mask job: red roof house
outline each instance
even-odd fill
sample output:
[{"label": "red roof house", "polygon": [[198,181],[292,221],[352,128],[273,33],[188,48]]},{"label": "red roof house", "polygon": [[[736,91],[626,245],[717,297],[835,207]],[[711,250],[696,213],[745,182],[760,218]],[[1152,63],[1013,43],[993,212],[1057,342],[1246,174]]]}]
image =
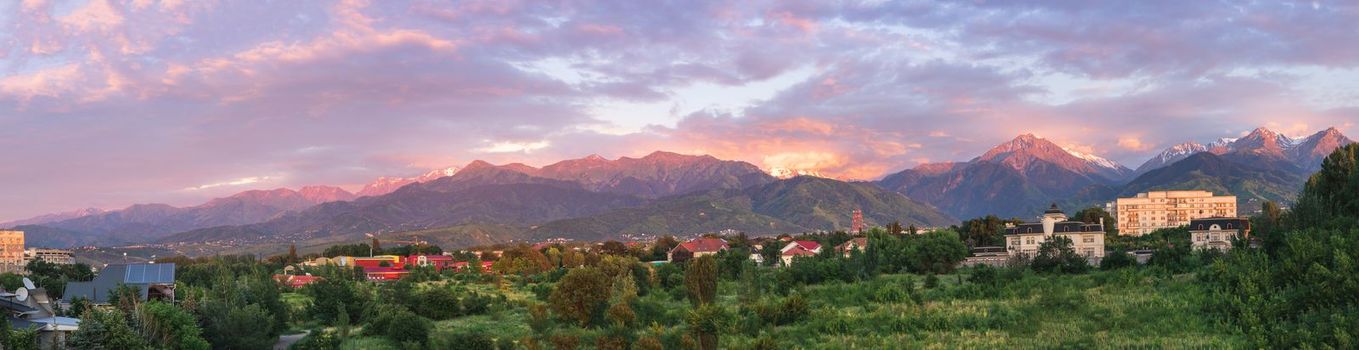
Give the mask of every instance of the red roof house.
[{"label": "red roof house", "polygon": [[[795,245],[788,249],[784,250],[781,256],[781,260],[785,266],[791,265],[795,257],[810,257],[815,256],[819,253],[808,249],[801,245]],[[819,245],[817,245],[818,249]]]},{"label": "red roof house", "polygon": [[800,248],[805,250],[810,251],[814,254],[820,253],[822,248],[821,244],[819,242],[807,240],[800,240],[791,242],[781,249],[782,252],[786,253],[796,248]]},{"label": "red roof house", "polygon": [[846,256],[849,256],[851,252],[856,250],[861,251],[865,249],[868,245],[867,237],[861,237],[859,238],[855,238],[840,245],[835,248],[836,252],[838,252]]},{"label": "red roof house", "polygon": [[701,256],[712,255],[729,248],[728,244],[725,240],[718,238],[699,238],[686,242],[682,243],[672,249],[668,253],[668,257],[671,262],[678,262]]},{"label": "red roof house", "polygon": [[442,271],[449,268],[452,268],[454,261],[453,257],[444,255],[412,255],[406,258],[405,263],[411,265],[424,267],[429,266],[434,267],[436,271]]}]

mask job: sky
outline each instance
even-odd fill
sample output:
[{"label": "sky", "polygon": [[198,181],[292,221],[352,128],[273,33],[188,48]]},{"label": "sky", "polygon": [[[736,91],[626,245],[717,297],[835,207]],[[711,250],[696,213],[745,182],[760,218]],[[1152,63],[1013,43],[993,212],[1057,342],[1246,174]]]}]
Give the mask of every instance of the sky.
[{"label": "sky", "polygon": [[747,161],[763,168],[795,168],[848,179],[873,179],[927,162],[965,161],[1019,134],[1033,133],[1068,147],[1136,167],[1162,149],[1178,143],[1239,136],[1261,125],[1294,137],[1332,127],[1359,137],[1359,3],[1348,1],[714,1],[450,1],[0,0],[0,221],[89,207],[109,209],[150,202],[190,205],[244,190],[324,184],[357,188],[379,176],[408,176],[477,159],[542,165],[592,154],[635,157],[662,150]]}]

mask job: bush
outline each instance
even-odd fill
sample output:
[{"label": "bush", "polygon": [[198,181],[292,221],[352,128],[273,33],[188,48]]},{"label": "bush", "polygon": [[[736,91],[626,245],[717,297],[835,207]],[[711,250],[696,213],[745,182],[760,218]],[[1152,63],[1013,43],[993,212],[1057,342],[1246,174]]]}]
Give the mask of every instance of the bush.
[{"label": "bush", "polygon": [[1134,266],[1137,265],[1136,259],[1125,251],[1121,249],[1116,249],[1111,251],[1100,261],[1100,270],[1111,270]]},{"label": "bush", "polygon": [[482,333],[463,331],[458,332],[444,333],[438,334],[431,339],[430,347],[436,349],[454,349],[477,350],[492,350],[496,349],[496,345],[490,337]]},{"label": "bush", "polygon": [[412,342],[424,344],[428,339],[432,325],[430,321],[398,305],[380,305],[376,309],[371,322],[365,328],[364,333],[370,335],[377,335],[384,336],[399,343]]}]

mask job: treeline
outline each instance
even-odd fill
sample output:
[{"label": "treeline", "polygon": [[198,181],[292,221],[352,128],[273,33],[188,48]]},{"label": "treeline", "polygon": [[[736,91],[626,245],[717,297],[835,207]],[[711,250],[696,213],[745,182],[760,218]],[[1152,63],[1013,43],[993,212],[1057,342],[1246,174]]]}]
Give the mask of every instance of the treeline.
[{"label": "treeline", "polygon": [[1235,249],[1207,269],[1202,279],[1215,286],[1214,304],[1205,309],[1232,320],[1257,348],[1359,348],[1359,261],[1359,179],[1359,144],[1351,144],[1337,150],[1325,159],[1319,172],[1310,177],[1293,208],[1285,211],[1273,203],[1266,203],[1262,213],[1252,218],[1253,231],[1260,242],[1262,249]]}]

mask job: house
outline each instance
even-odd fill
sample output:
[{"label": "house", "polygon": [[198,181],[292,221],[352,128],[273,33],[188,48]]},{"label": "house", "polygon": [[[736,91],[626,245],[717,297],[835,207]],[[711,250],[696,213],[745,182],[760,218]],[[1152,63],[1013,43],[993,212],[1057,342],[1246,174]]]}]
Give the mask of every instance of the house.
[{"label": "house", "polygon": [[984,246],[982,247],[976,247],[972,249],[970,255],[959,264],[965,267],[974,267],[980,265],[988,265],[994,267],[1002,267],[1006,265],[1009,258],[1009,254],[1005,246]]},{"label": "house", "polygon": [[82,298],[96,305],[105,305],[109,303],[110,293],[121,285],[130,286],[138,290],[141,300],[167,300],[171,302],[175,301],[175,277],[176,265],[172,263],[161,264],[144,263],[140,264],[109,264],[94,280],[87,282],[68,282],[65,293],[65,299],[72,300]]},{"label": "house", "polygon": [[367,280],[375,282],[390,281],[398,280],[406,275],[410,273],[410,271],[403,268],[389,267],[364,267],[363,269]]},{"label": "house", "polygon": [[699,257],[716,254],[721,251],[727,250],[729,246],[726,241],[720,238],[698,238],[678,245],[667,253],[669,262],[680,262]]},{"label": "house", "polygon": [[307,275],[274,275],[273,278],[281,285],[283,285],[293,289],[298,289],[319,281],[321,278],[317,276]]},{"label": "house", "polygon": [[346,257],[340,264],[340,266],[355,266],[367,268],[374,267],[384,267],[403,268],[405,265],[402,260],[402,256],[386,255],[379,255],[381,256],[365,257]]},{"label": "house", "polygon": [[1188,227],[1191,234],[1191,242],[1194,250],[1209,249],[1215,249],[1226,251],[1232,249],[1232,241],[1237,238],[1247,238],[1251,229],[1249,218],[1221,217],[1210,218],[1192,219]]},{"label": "house", "polygon": [[23,286],[12,292],[0,290],[0,307],[5,313],[7,324],[13,329],[35,329],[38,333],[38,348],[46,349],[51,348],[65,348],[66,338],[79,329],[80,319],[58,316],[45,289],[36,287],[30,279],[22,278]]},{"label": "house", "polygon": [[835,251],[842,254],[846,257],[850,256],[852,251],[863,251],[868,245],[867,237],[860,237],[849,240],[835,247]]},{"label": "house", "polygon": [[781,261],[784,266],[790,266],[796,257],[809,257],[816,256],[819,252],[819,243],[817,246],[817,251],[813,251],[804,247],[806,246],[795,244],[790,244],[791,247],[784,250],[781,255]]},{"label": "house", "polygon": [[412,255],[405,258],[405,264],[423,267],[432,267],[437,271],[441,271],[452,268],[455,262],[453,256],[441,255]]},{"label": "house", "polygon": [[1066,215],[1054,204],[1040,218],[1040,222],[1015,225],[1008,225],[1005,231],[1006,249],[1010,255],[1017,255],[1036,256],[1042,243],[1053,237],[1065,237],[1072,241],[1075,252],[1084,256],[1093,263],[1099,261],[1104,255],[1104,224],[1092,224],[1076,221],[1070,221]]},{"label": "house", "polygon": [[811,252],[814,254],[818,254],[821,252],[822,248],[820,243],[815,241],[805,240],[796,240],[798,241],[793,241],[784,246],[781,250],[781,252],[786,253],[799,247],[803,249]]}]

